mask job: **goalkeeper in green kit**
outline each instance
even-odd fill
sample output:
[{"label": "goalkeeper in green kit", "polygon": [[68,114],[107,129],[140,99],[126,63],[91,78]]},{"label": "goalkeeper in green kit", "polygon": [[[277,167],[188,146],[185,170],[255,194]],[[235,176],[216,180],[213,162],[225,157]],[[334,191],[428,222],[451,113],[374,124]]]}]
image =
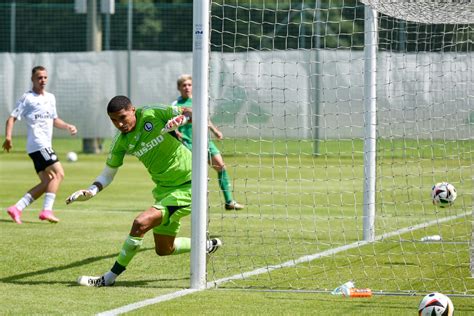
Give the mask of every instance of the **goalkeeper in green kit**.
[{"label": "goalkeeper in green kit", "polygon": [[[76,191],[66,199],[67,204],[77,201],[84,201],[90,199],[111,183],[118,170],[122,166],[125,155],[129,154],[138,158],[146,168],[156,186],[153,191],[155,204],[137,216],[133,222],[131,229],[111,270],[100,276],[81,276],[78,280],[79,285],[100,287],[113,285],[116,279],[126,268],[141,246],[146,232],[153,230],[156,253],[160,256],[175,255],[191,252],[190,238],[182,237],[176,238],[180,228],[180,219],[191,214],[191,170],[192,162],[191,151],[173,136],[175,130],[192,119],[192,112],[190,108],[172,106],[135,108],[126,96],[117,96],[111,99],[107,107],[107,112],[114,126],[120,131],[113,140],[105,168],[88,189]],[[211,253],[217,250],[223,243],[216,238],[207,241],[207,252]]]}]

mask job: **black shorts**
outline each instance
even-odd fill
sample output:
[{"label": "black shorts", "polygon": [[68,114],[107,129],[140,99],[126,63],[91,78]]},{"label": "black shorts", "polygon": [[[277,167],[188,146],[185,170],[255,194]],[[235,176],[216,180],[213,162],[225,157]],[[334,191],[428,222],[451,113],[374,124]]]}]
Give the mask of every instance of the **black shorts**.
[{"label": "black shorts", "polygon": [[56,154],[52,148],[44,148],[40,150],[29,154],[30,157],[33,161],[36,172],[38,173],[45,170],[47,167],[59,161],[59,160]]}]

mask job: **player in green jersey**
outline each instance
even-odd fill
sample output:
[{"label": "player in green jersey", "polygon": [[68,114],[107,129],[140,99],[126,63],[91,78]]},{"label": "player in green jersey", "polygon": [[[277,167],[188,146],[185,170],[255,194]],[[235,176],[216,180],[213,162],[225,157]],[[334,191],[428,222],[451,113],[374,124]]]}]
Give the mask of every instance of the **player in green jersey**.
[{"label": "player in green jersey", "polygon": [[[209,140],[208,144],[209,162],[213,169],[215,169],[218,175],[219,185],[224,196],[225,202],[225,210],[240,210],[244,208],[244,206],[233,199],[232,193],[231,182],[225,166],[223,158],[219,150],[213,141]],[[192,75],[184,74],[177,79],[177,88],[180,93],[180,95],[177,100],[173,102],[173,105],[188,107],[192,107]],[[187,125],[180,126],[177,132],[177,135],[190,150],[192,149],[192,124],[185,124]],[[223,135],[215,125],[209,120],[208,123],[209,129],[219,141],[223,139]]]},{"label": "player in green jersey", "polygon": [[[122,166],[126,153],[138,158],[146,168],[156,186],[152,192],[156,203],[137,216],[133,222],[130,232],[124,243],[116,261],[110,271],[101,276],[81,276],[78,280],[79,285],[100,287],[113,285],[116,279],[126,268],[143,243],[144,234],[153,229],[156,253],[160,256],[175,255],[190,252],[190,238],[175,238],[180,229],[180,219],[191,214],[191,171],[192,161],[191,152],[170,133],[163,132],[172,131],[185,124],[193,116],[190,108],[176,106],[135,108],[126,96],[116,96],[109,101],[107,112],[115,127],[120,131],[114,139],[103,171],[88,189],[76,191],[67,198],[67,204],[77,201],[85,201],[94,196],[112,182],[118,170]],[[211,253],[217,250],[223,243],[218,239],[207,240],[207,252]]]}]

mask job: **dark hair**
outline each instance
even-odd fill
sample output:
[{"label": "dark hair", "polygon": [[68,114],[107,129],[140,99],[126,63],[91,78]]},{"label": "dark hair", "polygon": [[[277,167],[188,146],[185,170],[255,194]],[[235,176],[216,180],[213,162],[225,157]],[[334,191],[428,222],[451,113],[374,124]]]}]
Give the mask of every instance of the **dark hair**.
[{"label": "dark hair", "polygon": [[32,70],[32,76],[34,76],[37,71],[45,71],[46,69],[45,67],[41,66],[35,66]]},{"label": "dark hair", "polygon": [[123,109],[127,109],[132,106],[131,101],[128,97],[120,95],[112,98],[109,102],[107,108],[107,112],[110,113],[114,113],[119,111]]}]

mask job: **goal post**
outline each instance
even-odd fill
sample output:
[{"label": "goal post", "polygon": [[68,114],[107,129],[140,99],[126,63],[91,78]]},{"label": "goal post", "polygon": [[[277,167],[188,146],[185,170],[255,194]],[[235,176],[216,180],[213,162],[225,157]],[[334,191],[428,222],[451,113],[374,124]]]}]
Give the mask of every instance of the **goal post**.
[{"label": "goal post", "polygon": [[193,3],[193,86],[194,93],[193,98],[193,144],[192,151],[193,155],[192,194],[192,216],[191,261],[191,288],[196,289],[204,289],[206,285],[206,248],[207,226],[207,182],[208,174],[207,170],[208,144],[208,89],[209,33],[209,0],[200,0]]},{"label": "goal post", "polygon": [[[352,279],[359,287],[370,287],[377,293],[413,294],[439,290],[447,294],[474,295],[474,284],[469,272],[472,209],[473,135],[469,119],[474,107],[473,92],[472,41],[474,20],[461,18],[458,22],[437,21],[437,25],[392,16],[354,1],[309,2],[277,1],[214,1],[210,2],[210,48],[208,74],[209,116],[226,137],[218,145],[232,180],[235,198],[245,203],[246,209],[239,211],[224,211],[220,190],[210,173],[207,192],[209,207],[208,231],[223,240],[224,248],[211,256],[207,266],[208,281],[221,288],[329,291]],[[458,190],[458,197],[453,206],[443,209],[431,204],[431,185],[441,181],[451,182]],[[430,236],[440,236],[441,240],[430,240]]]},{"label": "goal post", "polygon": [[376,178],[376,126],[377,122],[376,117],[376,73],[377,51],[378,36],[377,35],[377,12],[367,5],[365,8],[364,33],[364,120],[365,127],[364,136],[364,196],[363,237],[364,241],[375,241],[375,226]]}]

